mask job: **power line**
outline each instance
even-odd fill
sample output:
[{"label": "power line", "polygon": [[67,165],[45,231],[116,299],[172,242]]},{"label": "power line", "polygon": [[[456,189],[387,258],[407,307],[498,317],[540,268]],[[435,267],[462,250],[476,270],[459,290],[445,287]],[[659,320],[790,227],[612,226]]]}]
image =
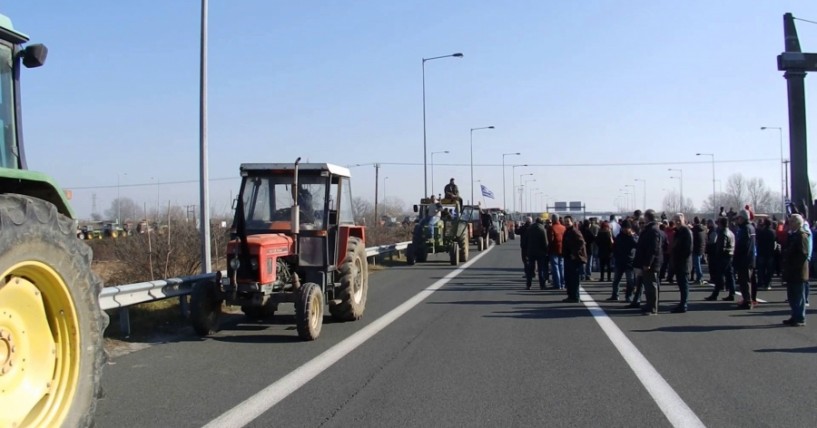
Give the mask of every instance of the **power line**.
[{"label": "power line", "polygon": [[792,18],[795,20],[803,21],[808,23],[817,24],[817,22],[805,19],[794,17]]}]

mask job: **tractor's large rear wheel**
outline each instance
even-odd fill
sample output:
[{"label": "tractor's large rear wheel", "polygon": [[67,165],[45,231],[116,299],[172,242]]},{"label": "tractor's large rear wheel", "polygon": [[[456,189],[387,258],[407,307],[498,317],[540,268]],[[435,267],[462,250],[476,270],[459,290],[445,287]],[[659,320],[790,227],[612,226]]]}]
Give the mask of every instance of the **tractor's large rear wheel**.
[{"label": "tractor's large rear wheel", "polygon": [[102,333],[107,324],[107,315],[100,310],[98,299],[102,283],[91,271],[92,250],[76,238],[74,221],[60,214],[52,204],[39,199],[18,195],[0,195],[0,426],[92,426],[102,367],[105,361],[102,339]]},{"label": "tractor's large rear wheel", "polygon": [[449,254],[450,259],[450,263],[452,266],[456,266],[459,264],[460,260],[460,252],[458,243],[454,242],[453,242],[450,247]]},{"label": "tractor's large rear wheel", "polygon": [[423,263],[427,262],[428,258],[429,250],[427,245],[422,244],[417,246],[416,247],[416,261],[422,263]]},{"label": "tractor's large rear wheel", "polygon": [[336,301],[330,302],[329,310],[333,318],[340,321],[353,321],[361,318],[365,309],[368,289],[368,266],[364,244],[359,238],[351,237],[348,242],[346,258],[339,269],[340,275],[339,281],[340,285],[335,294]]},{"label": "tractor's large rear wheel", "polygon": [[322,327],[324,309],[324,299],[322,289],[318,284],[312,283],[305,283],[300,289],[295,303],[296,321],[296,328],[301,339],[310,341],[318,338]]},{"label": "tractor's large rear wheel", "polygon": [[459,247],[459,251],[460,253],[459,258],[461,263],[467,262],[469,257],[469,247],[466,236],[464,234],[457,238],[457,243]]},{"label": "tractor's large rear wheel", "polygon": [[413,265],[415,264],[416,256],[416,250],[414,244],[408,244],[406,250],[406,260],[408,265]]},{"label": "tractor's large rear wheel", "polygon": [[217,298],[216,291],[216,284],[211,281],[201,281],[194,284],[191,292],[190,305],[190,316],[193,327],[196,333],[200,336],[207,336],[218,331],[220,317],[221,313],[222,301]]}]

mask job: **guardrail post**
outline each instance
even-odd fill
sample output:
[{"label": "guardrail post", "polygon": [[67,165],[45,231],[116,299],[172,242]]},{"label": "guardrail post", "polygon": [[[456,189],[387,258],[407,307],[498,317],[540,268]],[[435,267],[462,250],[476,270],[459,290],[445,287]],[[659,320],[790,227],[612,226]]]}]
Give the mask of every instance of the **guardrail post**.
[{"label": "guardrail post", "polygon": [[128,307],[124,307],[119,309],[119,317],[120,331],[125,338],[129,338],[131,333],[130,324],[129,311]]}]

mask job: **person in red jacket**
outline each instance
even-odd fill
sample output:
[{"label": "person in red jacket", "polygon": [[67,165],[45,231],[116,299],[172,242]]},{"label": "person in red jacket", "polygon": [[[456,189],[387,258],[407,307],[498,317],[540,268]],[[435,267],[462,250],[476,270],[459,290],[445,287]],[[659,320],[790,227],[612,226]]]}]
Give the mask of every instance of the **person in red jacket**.
[{"label": "person in red jacket", "polygon": [[553,215],[552,224],[548,231],[548,235],[550,262],[552,275],[552,288],[557,289],[565,289],[564,264],[564,260],[562,256],[562,249],[563,237],[566,229],[557,215]]}]

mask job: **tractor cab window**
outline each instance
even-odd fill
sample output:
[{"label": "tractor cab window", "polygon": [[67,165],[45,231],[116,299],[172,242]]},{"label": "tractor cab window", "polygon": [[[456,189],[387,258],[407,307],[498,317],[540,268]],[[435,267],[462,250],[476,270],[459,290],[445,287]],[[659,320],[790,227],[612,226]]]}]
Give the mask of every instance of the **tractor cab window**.
[{"label": "tractor cab window", "polygon": [[327,196],[326,179],[318,176],[310,176],[301,174],[299,178],[298,188],[293,193],[292,184],[292,178],[288,176],[271,176],[247,177],[244,182],[243,189],[243,200],[246,225],[247,229],[267,229],[275,222],[289,222],[291,218],[291,210],[296,196],[299,204],[299,221],[303,229],[320,229],[324,227],[324,218]]},{"label": "tractor cab window", "polygon": [[13,62],[12,49],[10,45],[4,43],[0,43],[0,126],[2,126],[2,133],[0,136],[0,167],[7,168],[18,168],[16,152],[16,137],[14,120],[13,69]]},{"label": "tractor cab window", "polygon": [[352,198],[350,180],[347,176],[340,179],[340,201],[339,224],[354,224],[354,219],[352,203]]}]

